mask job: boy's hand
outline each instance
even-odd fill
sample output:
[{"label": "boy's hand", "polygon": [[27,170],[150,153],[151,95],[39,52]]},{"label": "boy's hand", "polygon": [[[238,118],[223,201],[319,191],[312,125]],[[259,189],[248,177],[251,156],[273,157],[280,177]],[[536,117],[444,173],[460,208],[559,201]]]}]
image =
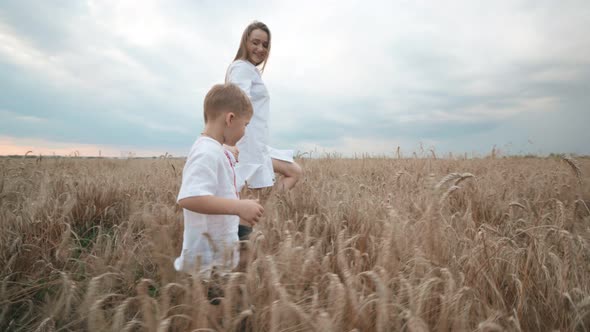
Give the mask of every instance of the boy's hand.
[{"label": "boy's hand", "polygon": [[238,162],[239,162],[238,158],[239,154],[239,149],[235,146],[229,146],[224,144],[224,148],[231,153],[232,153],[237,163]]},{"label": "boy's hand", "polygon": [[264,212],[264,208],[259,204],[257,200],[240,200],[240,203],[238,212],[238,216],[243,220],[251,224],[252,226],[258,222],[262,216]]}]

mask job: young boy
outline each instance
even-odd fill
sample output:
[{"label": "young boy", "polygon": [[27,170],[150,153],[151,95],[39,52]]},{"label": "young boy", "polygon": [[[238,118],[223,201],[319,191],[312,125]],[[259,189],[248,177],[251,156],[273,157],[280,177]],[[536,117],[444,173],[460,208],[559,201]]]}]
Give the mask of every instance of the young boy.
[{"label": "young boy", "polygon": [[[193,145],[189,153],[183,170],[182,183],[177,201],[184,211],[184,229],[182,253],[175,261],[174,265],[177,270],[192,273],[200,273],[202,277],[208,279],[214,267],[217,272],[228,272],[239,263],[238,230],[240,218],[254,225],[263,214],[263,207],[254,200],[240,200],[236,183],[236,177],[234,169],[235,160],[231,153],[223,149],[224,144],[234,146],[244,134],[246,126],[252,117],[253,111],[250,101],[238,86],[231,84],[221,84],[213,86],[204,99],[204,111],[205,129]],[[198,258],[200,257],[200,270],[196,271]]]}]

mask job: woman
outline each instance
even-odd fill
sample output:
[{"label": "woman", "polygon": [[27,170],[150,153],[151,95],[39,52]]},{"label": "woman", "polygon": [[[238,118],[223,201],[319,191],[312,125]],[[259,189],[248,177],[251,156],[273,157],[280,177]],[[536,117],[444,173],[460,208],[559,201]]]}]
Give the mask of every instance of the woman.
[{"label": "woman", "polygon": [[[226,76],[226,81],[238,85],[249,97],[253,106],[254,114],[246,129],[245,135],[238,143],[239,158],[236,170],[241,181],[246,181],[250,189],[258,189],[272,187],[275,181],[274,172],[278,173],[283,176],[278,181],[278,187],[282,190],[290,190],[302,176],[302,171],[300,166],[293,161],[293,150],[277,150],[269,146],[269,130],[268,125],[270,112],[269,95],[261,76],[267,62],[271,44],[271,34],[267,26],[261,22],[253,22],[244,30],[239,48],[233,63],[229,67]],[[234,154],[237,155],[237,151],[233,150]]]},{"label": "woman", "polygon": [[[254,114],[246,129],[245,135],[237,144],[237,148],[230,148],[238,160],[236,172],[240,184],[246,182],[249,188],[258,190],[273,187],[275,180],[275,172],[281,175],[278,184],[279,190],[288,190],[295,186],[302,176],[302,169],[293,159],[293,151],[272,149],[269,145],[269,129],[268,125],[270,112],[269,95],[261,76],[267,62],[271,45],[271,32],[264,23],[256,21],[247,26],[243,33],[238,51],[226,74],[226,82],[238,85],[247,95],[252,103]],[[241,220],[238,234],[241,240],[247,239],[252,230],[251,225]]]}]

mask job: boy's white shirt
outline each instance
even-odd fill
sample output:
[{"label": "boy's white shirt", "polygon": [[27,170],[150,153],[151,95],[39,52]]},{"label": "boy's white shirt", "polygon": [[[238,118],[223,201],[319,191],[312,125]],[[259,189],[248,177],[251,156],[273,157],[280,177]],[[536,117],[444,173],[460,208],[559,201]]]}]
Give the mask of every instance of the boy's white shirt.
[{"label": "boy's white shirt", "polygon": [[[204,277],[208,277],[210,271],[215,266],[222,271],[228,271],[237,266],[239,260],[238,237],[237,233],[239,221],[239,217],[234,215],[205,215],[183,209],[184,221],[183,245],[181,255],[173,262],[176,270],[191,273],[195,272],[199,273]],[[198,196],[214,196],[232,199],[239,199],[236,186],[235,172],[233,168],[235,160],[229,152],[223,149],[222,145],[214,139],[204,136],[197,139],[193,145],[187,157],[182,176],[182,183],[178,197],[178,201],[184,198]],[[196,262],[200,255],[200,270],[196,272]],[[204,233],[208,233],[208,240]]]}]

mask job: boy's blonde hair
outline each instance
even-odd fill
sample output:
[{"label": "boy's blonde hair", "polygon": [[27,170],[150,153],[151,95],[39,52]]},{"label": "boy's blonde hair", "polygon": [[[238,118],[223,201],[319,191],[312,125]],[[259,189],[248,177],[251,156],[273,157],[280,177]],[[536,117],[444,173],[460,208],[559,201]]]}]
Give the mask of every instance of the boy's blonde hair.
[{"label": "boy's blonde hair", "polygon": [[253,110],[251,103],[247,95],[236,85],[232,83],[214,85],[206,95],[204,101],[204,118],[205,122],[216,119],[217,117],[225,112],[232,112],[239,116],[252,116]]}]

